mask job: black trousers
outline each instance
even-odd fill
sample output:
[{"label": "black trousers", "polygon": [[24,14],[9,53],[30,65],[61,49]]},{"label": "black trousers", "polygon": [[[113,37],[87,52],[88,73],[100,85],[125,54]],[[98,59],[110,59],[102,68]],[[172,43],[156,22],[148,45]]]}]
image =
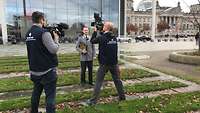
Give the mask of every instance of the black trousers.
[{"label": "black trousers", "polygon": [[81,64],[81,77],[80,77],[81,79],[81,83],[86,83],[85,76],[86,68],[88,68],[88,76],[89,84],[92,84],[93,82],[92,72],[93,70],[93,61],[82,61],[80,62]]},{"label": "black trousers", "polygon": [[33,82],[34,86],[31,99],[31,113],[38,113],[38,109],[40,100],[40,97],[42,93],[43,90],[43,88],[46,96],[45,101],[46,99],[46,113],[55,113],[55,106],[56,90],[57,74],[55,69],[54,69],[50,71],[46,74],[41,76],[31,75],[31,79]]}]

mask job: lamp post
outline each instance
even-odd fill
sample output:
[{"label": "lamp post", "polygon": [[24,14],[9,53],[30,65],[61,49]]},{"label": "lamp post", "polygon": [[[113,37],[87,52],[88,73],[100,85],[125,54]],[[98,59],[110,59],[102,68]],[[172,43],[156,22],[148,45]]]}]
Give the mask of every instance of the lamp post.
[{"label": "lamp post", "polygon": [[126,37],[127,33],[127,0],[124,0],[124,37]]},{"label": "lamp post", "polygon": [[152,0],[152,39],[155,40],[156,24],[156,0]]},{"label": "lamp post", "polygon": [[26,0],[23,0],[23,5],[24,17],[26,17]]},{"label": "lamp post", "polygon": [[0,23],[2,30],[2,38],[4,46],[6,44],[7,44],[8,41],[7,28],[5,16],[5,5],[6,1],[4,0],[0,0]]}]

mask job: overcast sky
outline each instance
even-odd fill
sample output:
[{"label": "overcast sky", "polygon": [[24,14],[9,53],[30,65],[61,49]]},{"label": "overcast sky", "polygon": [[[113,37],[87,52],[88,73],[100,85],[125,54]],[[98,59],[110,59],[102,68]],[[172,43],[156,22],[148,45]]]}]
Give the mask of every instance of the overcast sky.
[{"label": "overcast sky", "polygon": [[[181,5],[181,9],[182,8],[184,12],[189,12],[189,7],[187,7],[193,4],[197,4],[198,2],[198,0],[163,0],[159,0],[160,6],[164,6],[175,7],[177,6],[178,1],[180,1]],[[142,0],[134,0],[134,9],[137,9],[138,3]]]}]

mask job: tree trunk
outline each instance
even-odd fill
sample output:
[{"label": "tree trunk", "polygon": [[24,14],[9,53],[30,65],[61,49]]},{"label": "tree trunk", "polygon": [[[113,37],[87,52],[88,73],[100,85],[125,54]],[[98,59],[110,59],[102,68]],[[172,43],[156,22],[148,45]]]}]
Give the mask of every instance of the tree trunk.
[{"label": "tree trunk", "polygon": [[200,53],[200,37],[199,35],[198,42],[198,46],[199,46],[198,50]]},{"label": "tree trunk", "polygon": [[198,43],[199,49],[198,47],[199,54],[200,52],[200,25],[199,28],[199,34],[198,39]]}]

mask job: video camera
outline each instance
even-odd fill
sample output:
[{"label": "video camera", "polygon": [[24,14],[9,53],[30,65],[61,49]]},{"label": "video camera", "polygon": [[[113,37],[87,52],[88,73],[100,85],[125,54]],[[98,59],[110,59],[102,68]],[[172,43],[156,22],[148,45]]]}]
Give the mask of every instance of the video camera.
[{"label": "video camera", "polygon": [[99,16],[99,13],[94,13],[94,16],[95,22],[93,22],[92,21],[91,26],[96,26],[97,30],[99,30],[99,31],[103,30],[103,26],[104,26],[102,18]]},{"label": "video camera", "polygon": [[67,29],[66,30],[70,27],[66,24],[64,23],[61,23],[57,24],[48,25],[45,27],[44,28],[48,30],[51,34],[52,38],[54,39],[53,31],[58,34],[59,37],[64,37],[65,34],[64,33],[63,29]]}]

